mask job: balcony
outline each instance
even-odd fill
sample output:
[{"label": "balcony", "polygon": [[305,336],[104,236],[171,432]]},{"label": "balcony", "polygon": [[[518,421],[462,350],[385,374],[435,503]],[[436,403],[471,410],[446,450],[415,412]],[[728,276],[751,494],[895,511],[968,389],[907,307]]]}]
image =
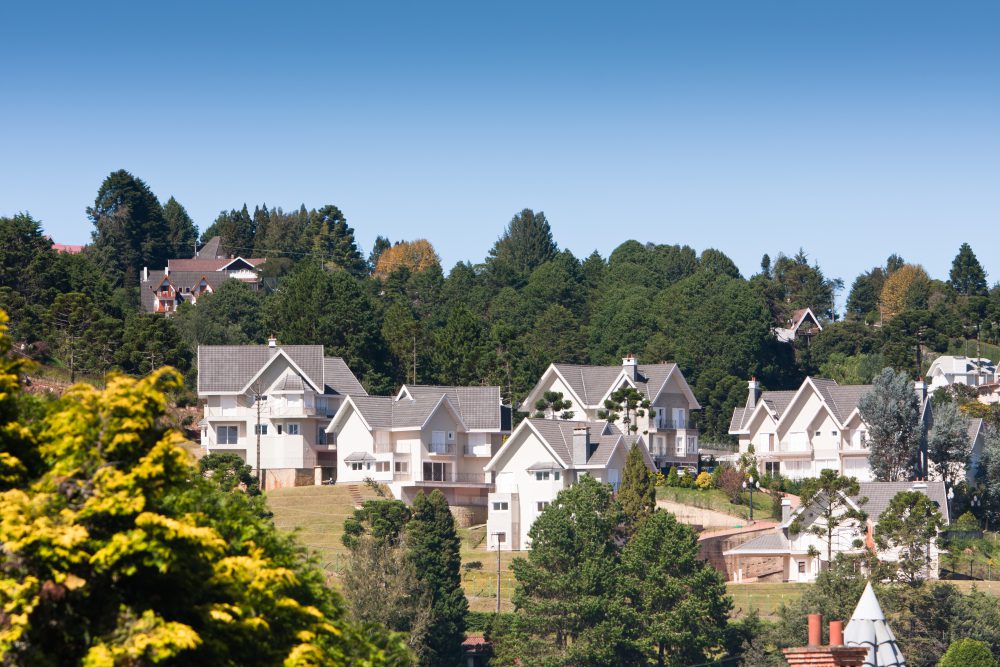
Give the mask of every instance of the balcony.
[{"label": "balcony", "polygon": [[429,454],[436,455],[454,455],[456,448],[455,443],[432,443],[428,444],[425,444],[426,449]]},{"label": "balcony", "polygon": [[789,440],[786,439],[779,442],[778,447],[775,453],[796,456],[811,456],[813,450],[811,444],[808,440],[799,440],[795,439]]},{"label": "balcony", "polygon": [[424,479],[414,480],[414,484],[420,486],[430,486],[446,484],[458,484],[480,486],[492,486],[492,482],[486,482],[485,473],[450,473],[443,475],[441,479]]}]

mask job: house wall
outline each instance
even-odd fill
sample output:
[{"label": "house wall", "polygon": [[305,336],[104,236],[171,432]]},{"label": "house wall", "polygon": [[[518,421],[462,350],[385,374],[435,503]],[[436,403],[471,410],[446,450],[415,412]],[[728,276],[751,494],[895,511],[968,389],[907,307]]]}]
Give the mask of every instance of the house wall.
[{"label": "house wall", "polygon": [[[361,483],[367,476],[384,481],[391,481],[391,470],[387,480],[385,475],[376,476],[374,465],[366,465],[363,470],[357,471],[351,469],[350,463],[344,460],[353,453],[367,453],[375,456],[374,449],[374,438],[358,413],[352,409],[350,415],[345,418],[336,434],[337,460],[337,483]],[[375,458],[384,457],[380,455]]]},{"label": "house wall", "polygon": [[[562,380],[555,372],[551,373],[552,380],[540,395],[547,391],[561,392],[565,401],[570,400],[571,406],[568,410],[573,412],[573,420],[597,420],[596,410],[588,412],[583,405],[578,402],[575,398],[575,394]],[[535,411],[534,405],[529,406],[531,416]]]}]

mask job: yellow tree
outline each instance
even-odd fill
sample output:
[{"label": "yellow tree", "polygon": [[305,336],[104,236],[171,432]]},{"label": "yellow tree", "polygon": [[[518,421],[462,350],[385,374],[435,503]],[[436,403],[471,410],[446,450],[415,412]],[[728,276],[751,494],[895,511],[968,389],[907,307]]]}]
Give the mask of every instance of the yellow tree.
[{"label": "yellow tree", "polygon": [[908,308],[915,305],[921,293],[926,293],[929,285],[929,277],[921,265],[906,264],[889,275],[884,284],[880,296],[880,302],[881,314],[883,321],[888,321]]},{"label": "yellow tree", "polygon": [[400,242],[383,251],[376,264],[373,274],[376,278],[384,279],[396,270],[405,267],[413,273],[419,273],[440,264],[440,259],[430,242],[425,239],[416,239],[418,240]]},{"label": "yellow tree", "polygon": [[[164,425],[167,392],[180,388],[181,378],[171,369],[162,369],[141,380],[113,376],[104,390],[77,384],[29,429],[12,419],[3,425],[4,446],[10,436],[36,440],[41,462],[38,475],[12,461],[8,449],[3,460],[12,482],[0,495],[0,651],[4,664],[113,666],[162,664],[212,665],[409,665],[410,657],[396,638],[374,627],[363,632],[347,620],[342,599],[325,586],[323,576],[290,539],[278,533],[253,500],[199,475],[188,454],[180,446],[181,436]],[[6,371],[0,374],[0,406],[4,407],[17,388]]]}]

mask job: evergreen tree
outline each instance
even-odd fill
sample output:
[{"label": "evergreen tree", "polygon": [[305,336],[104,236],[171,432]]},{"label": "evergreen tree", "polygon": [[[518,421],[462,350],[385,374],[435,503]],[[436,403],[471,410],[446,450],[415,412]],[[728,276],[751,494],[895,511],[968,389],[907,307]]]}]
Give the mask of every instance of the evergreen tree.
[{"label": "evergreen tree", "polygon": [[368,271],[366,263],[357,246],[354,235],[354,231],[348,224],[342,211],[334,205],[326,205],[310,214],[310,224],[313,231],[312,251],[318,254],[322,260],[355,276],[365,275]]},{"label": "evergreen tree", "polygon": [[672,514],[660,510],[652,513],[640,526],[622,551],[621,562],[623,592],[633,609],[639,625],[638,634],[649,648],[644,664],[663,666],[703,664],[716,654],[723,642],[732,600],[727,594],[725,581],[722,575],[707,562],[700,558],[696,535],[689,527],[679,523]]},{"label": "evergreen tree", "polygon": [[222,211],[211,226],[204,231],[201,239],[203,243],[216,236],[222,238],[220,247],[224,255],[248,257],[253,252],[256,234],[254,223],[246,204],[239,210]]},{"label": "evergreen tree", "polygon": [[902,580],[912,583],[930,576],[928,560],[931,542],[935,540],[946,524],[936,505],[923,493],[916,491],[907,491],[896,494],[879,517],[875,528],[874,537],[880,550],[895,550],[898,554],[895,565],[899,576]]},{"label": "evergreen tree", "polygon": [[976,473],[976,482],[978,486],[979,496],[983,506],[983,513],[988,528],[991,524],[995,528],[1000,525],[1000,429],[994,425],[987,425],[985,429],[983,447]]},{"label": "evergreen tree", "polygon": [[111,172],[99,188],[93,207],[87,208],[87,213],[95,227],[92,249],[101,265],[113,274],[118,285],[130,287],[137,284],[143,267],[164,267],[172,249],[167,225],[161,205],[146,183],[124,170]]},{"label": "evergreen tree", "polygon": [[653,513],[656,508],[655,482],[652,472],[648,466],[642,452],[643,445],[637,443],[631,446],[627,455],[625,465],[617,495],[617,500],[622,509],[623,519],[626,534],[630,534],[641,525],[642,521]]},{"label": "evergreen tree", "polygon": [[529,209],[525,209],[513,217],[503,233],[490,251],[487,264],[496,285],[522,286],[535,268],[555,257],[557,253],[557,246],[553,239],[550,227],[543,212],[536,213]]},{"label": "evergreen tree", "polygon": [[164,366],[172,366],[184,372],[189,369],[192,356],[191,350],[185,345],[173,320],[160,315],[144,313],[134,314],[126,319],[122,332],[121,345],[116,351],[116,363],[126,372],[138,375],[145,375]]},{"label": "evergreen tree", "polygon": [[70,373],[70,383],[75,382],[79,373],[103,373],[110,368],[116,347],[117,331],[122,323],[104,318],[88,295],[77,292],[66,292],[56,297],[48,313],[49,335],[56,356]]},{"label": "evergreen tree", "polygon": [[177,202],[172,195],[163,207],[163,216],[167,226],[167,235],[170,248],[170,258],[188,258],[193,256],[195,252],[195,244],[198,238],[196,226],[182,205]]},{"label": "evergreen tree", "polygon": [[252,220],[254,231],[253,257],[273,257],[273,252],[267,245],[270,239],[271,231],[271,216],[266,204],[255,208]]},{"label": "evergreen tree", "polygon": [[368,268],[370,272],[373,272],[382,254],[388,249],[392,247],[392,245],[388,238],[378,234],[368,258]]},{"label": "evergreen tree", "polygon": [[64,282],[66,274],[59,270],[59,259],[52,247],[52,241],[45,236],[40,224],[26,212],[12,217],[0,217],[0,305],[6,309],[11,319],[11,332],[16,340],[30,342],[44,337],[46,310],[51,304],[57,293],[71,287]]},{"label": "evergreen tree", "polygon": [[413,503],[412,516],[406,528],[408,556],[416,571],[418,578],[430,593],[432,611],[425,644],[426,652],[421,658],[421,664],[430,667],[456,667],[461,659],[468,602],[461,586],[460,559],[460,542],[448,504],[440,490],[434,490],[430,495],[418,494]]},{"label": "evergreen tree", "polygon": [[996,667],[1000,665],[987,644],[981,641],[969,638],[962,638],[956,640],[951,644],[939,663],[939,667]]},{"label": "evergreen tree", "polygon": [[933,414],[933,424],[927,439],[928,458],[935,464],[937,472],[949,487],[964,479],[969,465],[972,448],[968,432],[968,422],[953,400],[935,404]]},{"label": "evergreen tree", "polygon": [[987,284],[985,271],[968,243],[963,243],[953,261],[949,276],[949,284],[961,296],[983,295],[987,294]]},{"label": "evergreen tree", "polygon": [[563,399],[563,392],[549,391],[545,391],[542,398],[537,400],[534,406],[535,410],[533,417],[543,419],[553,419],[557,415],[562,419],[568,420],[573,418],[574,414],[568,409],[572,407],[572,401]]},{"label": "evergreen tree", "polygon": [[[855,509],[855,504],[862,506],[867,502],[867,497],[855,502],[847,499],[859,495],[859,483],[855,478],[842,476],[835,470],[824,469],[818,478],[804,480],[801,492],[801,501],[803,506],[810,508],[814,512],[799,514],[790,526],[791,533],[796,533],[807,530],[826,541],[827,549],[827,563],[833,563],[832,546],[840,525],[853,520],[863,525],[867,517],[863,509]],[[813,513],[819,517],[808,529],[804,525],[805,517]]]},{"label": "evergreen tree", "polygon": [[625,384],[611,394],[604,404],[604,408],[598,411],[598,418],[614,423],[620,420],[622,425],[622,430],[628,435],[635,434],[638,430],[637,418],[645,416],[650,408],[650,401],[632,385]]},{"label": "evergreen tree", "polygon": [[469,308],[459,305],[453,309],[444,327],[435,334],[432,361],[439,382],[449,385],[474,384],[480,381],[480,369],[484,353],[482,323]]},{"label": "evergreen tree", "polygon": [[861,398],[858,406],[861,417],[868,426],[867,441],[870,449],[869,462],[876,481],[902,481],[910,479],[914,473],[922,435],[919,419],[920,405],[913,387],[905,373],[895,371],[891,368],[886,368],[875,378],[872,390]]}]

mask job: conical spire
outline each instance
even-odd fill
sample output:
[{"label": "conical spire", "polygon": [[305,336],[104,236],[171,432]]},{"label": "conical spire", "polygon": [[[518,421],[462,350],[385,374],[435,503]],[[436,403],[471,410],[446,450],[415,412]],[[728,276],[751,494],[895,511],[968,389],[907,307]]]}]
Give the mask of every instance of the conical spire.
[{"label": "conical spire", "polygon": [[887,623],[879,602],[870,583],[868,583],[844,632],[845,643],[849,646],[865,646],[870,649],[864,663],[864,667],[905,667],[906,663],[891,629]]}]

